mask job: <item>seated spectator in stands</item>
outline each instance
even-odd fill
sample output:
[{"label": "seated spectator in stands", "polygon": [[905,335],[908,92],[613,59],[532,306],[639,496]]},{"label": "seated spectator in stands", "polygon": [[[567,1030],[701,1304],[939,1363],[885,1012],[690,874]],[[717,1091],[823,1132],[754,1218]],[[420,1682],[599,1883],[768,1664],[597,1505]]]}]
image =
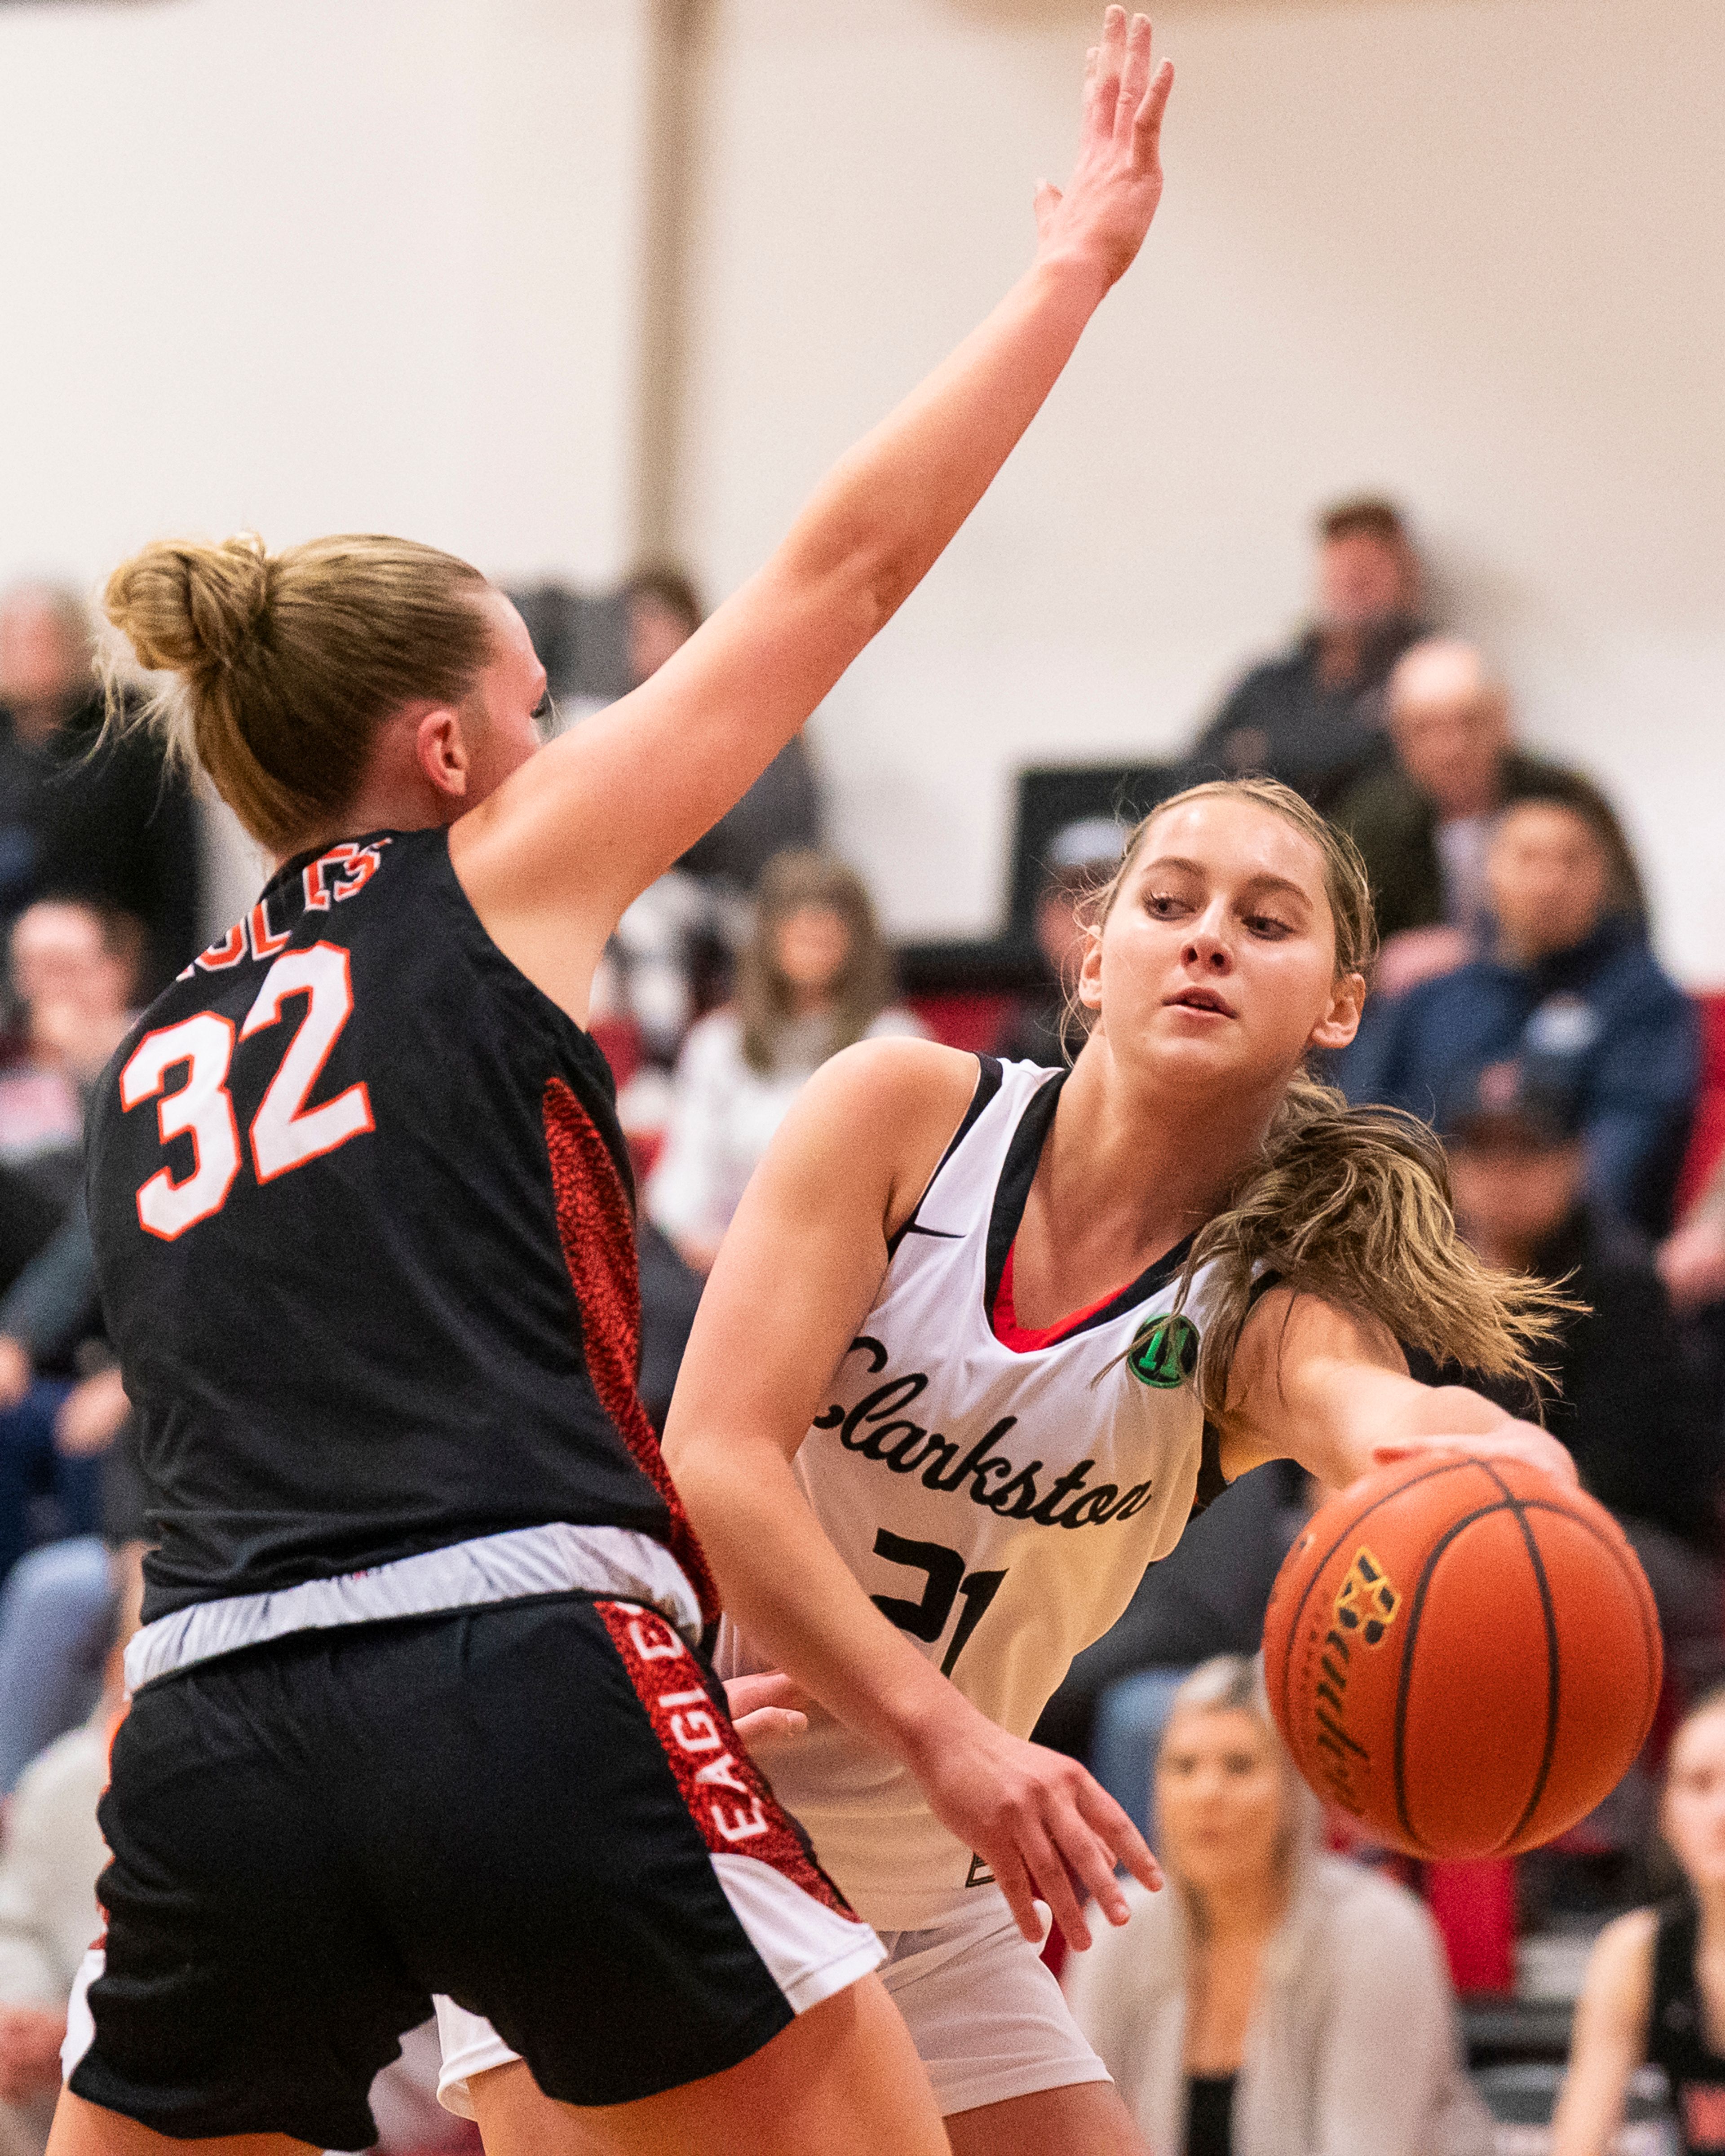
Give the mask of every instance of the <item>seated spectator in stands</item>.
[{"label": "seated spectator in stands", "polygon": [[778,855],[761,879],[752,937],[739,956],[736,1002],[702,1019],[691,1029],[679,1062],[665,1147],[646,1189],[646,1210],[697,1272],[706,1273],[747,1182],[796,1094],[823,1061],[857,1040],[923,1032],[915,1016],[892,1001],[891,963],[866,887],[855,872],[829,855],[803,850]]},{"label": "seated spectator in stands", "polygon": [[1405,648],[1425,633],[1420,617],[1420,567],[1399,509],[1385,500],[1367,497],[1336,503],[1317,518],[1317,595],[1313,621],[1287,653],[1255,666],[1239,682],[1194,747],[1189,775],[1194,779],[1266,772],[1286,782],[1320,807],[1327,809],[1368,765],[1386,753],[1382,729],[1384,689],[1391,668]]},{"label": "seated spectator in stands", "polygon": [[1124,839],[1122,827],[1107,818],[1090,818],[1066,825],[1058,832],[1049,848],[1044,881],[1036,907],[1034,932],[1047,973],[1042,993],[1013,1013],[995,1044],[994,1052],[1002,1058],[1057,1067],[1070,1064],[1084,1037],[1072,1011],[1077,973],[1087,937],[1086,901],[1101,889],[1118,865]]},{"label": "seated spectator in stands", "polygon": [[1455,2005],[1435,1928],[1414,1896],[1378,1874],[1318,1852],[1318,1804],[1300,1781],[1273,1727],[1256,1662],[1225,1656],[1199,1667],[1177,1693],[1155,1768],[1158,1847],[1168,1884],[1158,1895],[1125,1881],[1132,1920],[1120,1930],[1097,1924],[1090,1952],[1067,1958],[1062,1977],[1074,2013],[1158,2156],[1313,2156],[1314,2152],[1372,2150],[1373,2156],[1490,2156],[1491,2122],[1464,2072]]},{"label": "seated spectator in stands", "polygon": [[[101,1340],[101,1321],[82,1186],[80,1128],[57,1161],[58,1222],[0,1295],[0,1577],[3,1577],[39,1535],[38,1507],[45,1500],[57,1511],[49,1531],[74,1535],[93,1532],[100,1507],[100,1455],[126,1414],[116,1373],[91,1374],[88,1356]],[[12,942],[15,983],[25,1000],[28,1036],[39,1074],[64,1084],[81,1122],[81,1102],[130,1025],[141,933],[136,921],[84,901],[39,902],[19,917]],[[0,1134],[7,1127],[8,1091],[16,1076],[0,1076]],[[38,1161],[33,1189],[45,1200],[54,1195]],[[25,1186],[21,1171],[11,1183],[0,1183],[0,1205]]]},{"label": "seated spectator in stands", "polygon": [[1677,1228],[1661,1244],[1657,1259],[1660,1272],[1675,1307],[1685,1317],[1725,1301],[1725,1158],[1722,1158],[1699,1196],[1693,1201]]},{"label": "seated spectator in stands", "polygon": [[1411,646],[1396,664],[1389,681],[1387,726],[1396,755],[1354,782],[1332,814],[1360,848],[1370,877],[1382,948],[1374,979],[1377,993],[1391,995],[1466,962],[1488,928],[1486,861],[1497,814],[1508,803],[1568,776],[1560,767],[1512,746],[1508,695],[1476,648],[1456,639],[1430,637]]},{"label": "seated spectator in stands", "polygon": [[1456,1220],[1471,1244],[1494,1265],[1563,1283],[1580,1306],[1541,1358],[1553,1385],[1543,1419],[1574,1455],[1584,1487],[1615,1515],[1637,1550],[1658,1603],[1669,1658],[1692,1687],[1722,1673],[1717,1504],[1721,1460],[1648,1241],[1585,1194],[1588,1163],[1573,1099],[1520,1063],[1505,1062],[1470,1076],[1445,1103],[1441,1122],[1450,1163]]},{"label": "seated spectator in stands", "polygon": [[1587,1149],[1587,1190],[1652,1236],[1664,1231],[1700,1081],[1699,1030],[1692,1005],[1661,969],[1649,943],[1630,852],[1614,813],[1597,789],[1576,774],[1558,774],[1502,812],[1486,859],[1491,930],[1490,950],[1457,969],[1417,985],[1401,998],[1370,1004],[1355,1043],[1336,1063],[1338,1079],[1351,1100],[1394,1104],[1430,1121],[1461,1079],[1491,1063],[1517,1059],[1575,1101]]},{"label": "seated spectator in stands", "polygon": [[92,667],[92,633],[87,612],[75,593],[28,584],[0,596],[0,922],[8,921],[39,896],[77,895],[135,916],[144,923],[147,939],[144,986],[153,995],[198,949],[199,842],[193,802],[185,782],[165,770],[159,750],[141,733],[99,743],[104,705]]},{"label": "seated spectator in stands", "polygon": [[1663,1836],[1683,1873],[1684,1891],[1661,1907],[1635,1909],[1605,1927],[1594,1942],[1574,2024],[1568,2071],[1553,2120],[1550,2156],[1604,2156],[1616,2147],[1630,2084],[1638,2069],[1650,2061],[1664,2070],[1685,2151],[1714,2150],[1725,2141],[1725,1692],[1715,1692],[1697,1703],[1678,1727],[1669,1751],[1661,1820]]},{"label": "seated spectator in stands", "polygon": [[35,1187],[54,1207],[64,1208],[81,1180],[84,1096],[130,1026],[135,1007],[145,938],[137,919],[76,898],[37,901],[13,924],[9,941],[12,988],[20,1013],[18,1056],[0,1072],[0,1165]]},{"label": "seated spectator in stands", "polygon": [[126,1569],[122,1598],[127,1611],[110,1657],[104,1693],[86,1723],[59,1739],[33,1763],[18,1783],[10,1804],[0,1869],[0,2150],[11,2156],[39,2156],[45,2145],[60,2082],[60,2053],[72,1986],[90,1943],[101,1933],[95,1883],[107,1859],[95,1810],[106,1781],[109,1748],[124,1707],[123,1640],[135,1628],[141,1588],[141,1552],[134,1548]]}]

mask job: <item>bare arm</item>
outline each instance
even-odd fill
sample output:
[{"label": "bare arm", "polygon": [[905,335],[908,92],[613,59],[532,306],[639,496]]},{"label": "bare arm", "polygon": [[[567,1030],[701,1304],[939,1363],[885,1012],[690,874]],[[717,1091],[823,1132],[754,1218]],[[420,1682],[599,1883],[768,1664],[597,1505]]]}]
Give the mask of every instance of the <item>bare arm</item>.
[{"label": "bare arm", "polygon": [[1429,1387],[1410,1378],[1399,1349],[1386,1331],[1312,1296],[1277,1287],[1262,1297],[1243,1330],[1230,1376],[1228,1407],[1222,1419],[1221,1466],[1229,1480],[1272,1458],[1291,1457],[1332,1490],[1341,1488],[1375,1467],[1427,1450],[1448,1449],[1525,1459],[1572,1485],[1578,1478],[1567,1449],[1537,1426],[1517,1419],[1466,1387]]},{"label": "bare arm", "polygon": [[800,1096],[751,1183],[718,1255],[685,1355],[665,1435],[665,1458],[711,1562],[729,1614],[797,1686],[913,1771],[943,1822],[988,1861],[1027,1937],[1038,1938],[1032,1895],[1049,1902],[1072,1944],[1089,1943],[1079,1896],[1086,1890],[1117,1923],[1127,1908],[1113,1871],[1117,1856],[1150,1885],[1160,1877],[1131,1820],[1075,1762],[1009,1735],[987,1719],[880,1613],[827,1537],[790,1466],[880,1285],[890,1234],[910,1214],[972,1096],[976,1060],[932,1044],[892,1040],[853,1049],[825,1066]]},{"label": "bare arm", "polygon": [[554,1001],[583,1019],[592,973],[604,940],[625,906],[739,798],[927,573],[974,507],[1052,388],[1098,304],[1137,253],[1160,198],[1159,127],[1172,75],[1165,61],[1152,78],[1149,23],[1112,7],[1087,71],[1080,157],[1066,193],[1045,187],[1036,202],[1040,239],[1034,265],[983,325],[886,421],[839,462],[768,563],[642,688],[550,747],[456,826],[454,841],[463,883],[495,941]]},{"label": "bare arm", "polygon": [[1651,1910],[1633,1911],[1603,1930],[1592,1949],[1572,2034],[1568,2068],[1553,2119],[1551,2156],[1606,2156],[1622,2119],[1626,2091],[1635,2072],[1644,2061],[1651,2003],[1656,1917]]}]

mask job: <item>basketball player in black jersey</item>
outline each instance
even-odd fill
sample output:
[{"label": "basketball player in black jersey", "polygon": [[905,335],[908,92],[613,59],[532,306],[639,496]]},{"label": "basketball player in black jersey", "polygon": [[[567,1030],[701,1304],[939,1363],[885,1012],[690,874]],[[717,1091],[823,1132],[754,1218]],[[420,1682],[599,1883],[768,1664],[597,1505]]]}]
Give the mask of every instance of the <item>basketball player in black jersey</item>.
[{"label": "basketball player in black jersey", "polygon": [[[1041,404],[1104,294],[1136,255],[1159,198],[1158,133],[1170,71],[1151,69],[1149,23],[1112,8],[1088,70],[1081,151],[1070,186],[1040,192],[1035,265],[978,331],[832,475],[766,568],[634,696],[536,754],[545,677],[513,608],[465,564],[403,541],[331,538],[270,557],[254,542],[151,547],[113,576],[106,609],[144,664],[178,677],[167,723],[279,865],[255,906],[149,1010],[107,1073],[92,1122],[90,1204],[103,1293],[138,1421],[155,1545],[103,1824],[113,1858],[100,1887],[108,1929],[74,2002],[54,2156],[132,2156],[178,2138],[243,2151],[365,2144],[369,2081],[439,1991],[492,2020],[593,2150],[937,2152],[947,2144],[914,2051],[871,1971],[881,1956],[750,1763],[696,1643],[716,1612],[710,1580],[632,1390],[637,1317],[627,1162],[603,1064],[582,1029],[593,968],[620,912],[742,793],[939,556]],[[1151,1870],[1129,1822],[1106,1806],[1070,1860],[1096,1887],[1117,1851]],[[480,2104],[491,2156],[534,2144]]]},{"label": "basketball player in black jersey", "polygon": [[1693,1707],[1673,1734],[1660,1824],[1684,1874],[1685,1892],[1662,1907],[1635,1910],[1606,1927],[1594,1943],[1577,2012],[1568,2075],[1553,2126],[1552,2156],[1604,2156],[1615,2144],[1631,2081],[1639,2067],[1650,2061],[1664,2070],[1686,2156],[1716,2156],[1725,2148],[1725,1690],[1715,1690]]}]

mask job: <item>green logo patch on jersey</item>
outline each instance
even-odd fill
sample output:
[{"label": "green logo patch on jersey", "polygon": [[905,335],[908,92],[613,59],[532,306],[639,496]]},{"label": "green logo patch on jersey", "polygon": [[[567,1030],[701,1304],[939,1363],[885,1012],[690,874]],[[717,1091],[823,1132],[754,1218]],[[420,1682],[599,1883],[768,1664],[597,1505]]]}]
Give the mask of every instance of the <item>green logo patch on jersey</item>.
[{"label": "green logo patch on jersey", "polygon": [[1148,1319],[1136,1335],[1127,1357],[1127,1367],[1142,1383],[1158,1389],[1175,1389],[1189,1378],[1197,1368],[1200,1342],[1198,1327],[1183,1313]]}]

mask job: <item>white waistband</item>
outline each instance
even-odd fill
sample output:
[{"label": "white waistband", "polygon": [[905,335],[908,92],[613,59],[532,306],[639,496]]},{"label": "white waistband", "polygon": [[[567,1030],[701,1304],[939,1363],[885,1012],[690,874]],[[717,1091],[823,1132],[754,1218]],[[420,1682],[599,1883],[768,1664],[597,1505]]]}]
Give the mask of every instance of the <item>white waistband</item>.
[{"label": "white waistband", "polygon": [[583,1591],[639,1602],[658,1611],[694,1645],[702,1630],[698,1600],[686,1576],[669,1548],[640,1532],[609,1526],[577,1526],[557,1522],[514,1530],[439,1548],[363,1571],[305,1582],[285,1589],[196,1604],[141,1627],[126,1648],[125,1672],[128,1691],[201,1661],[299,1632],[424,1614],[558,1592]]}]

